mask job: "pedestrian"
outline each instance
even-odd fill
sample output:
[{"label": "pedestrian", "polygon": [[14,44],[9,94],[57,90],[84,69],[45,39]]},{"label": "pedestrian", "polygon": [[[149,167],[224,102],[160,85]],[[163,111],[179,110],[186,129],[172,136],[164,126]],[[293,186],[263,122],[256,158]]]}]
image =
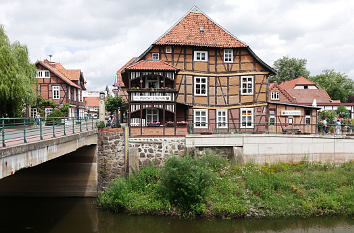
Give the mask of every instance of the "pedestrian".
[{"label": "pedestrian", "polygon": [[327,127],[327,122],[326,118],[322,121],[323,123],[323,125],[324,133],[327,134],[327,130],[328,126]]},{"label": "pedestrian", "polygon": [[339,135],[341,134],[341,122],[338,120],[336,123],[336,132],[337,130],[336,134]]},{"label": "pedestrian", "polygon": [[36,125],[39,125],[40,123],[40,116],[39,112],[38,112],[35,117],[36,123]]}]

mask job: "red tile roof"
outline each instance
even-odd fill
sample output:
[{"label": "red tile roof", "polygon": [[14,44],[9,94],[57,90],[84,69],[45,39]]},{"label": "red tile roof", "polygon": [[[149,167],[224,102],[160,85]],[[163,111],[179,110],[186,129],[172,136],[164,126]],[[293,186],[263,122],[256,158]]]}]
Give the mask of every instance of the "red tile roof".
[{"label": "red tile roof", "polygon": [[137,58],[135,57],[133,57],[116,72],[117,77],[114,84],[113,85],[113,86],[118,87],[123,87],[125,86],[123,81],[122,79],[121,72],[128,66]]},{"label": "red tile roof", "polygon": [[321,89],[286,89],[285,91],[289,93],[289,95],[295,98],[296,103],[301,104],[310,105],[312,104],[314,99],[316,99],[317,105],[319,104],[326,103],[330,103],[331,98],[329,96],[325,90]]},{"label": "red tile roof", "polygon": [[304,77],[299,77],[297,78],[296,78],[292,80],[286,81],[278,85],[282,88],[285,89],[292,89],[297,85],[313,85],[317,86],[316,84],[309,80]]},{"label": "red tile roof", "polygon": [[85,103],[86,101],[86,106],[91,107],[99,107],[99,97],[84,97]]},{"label": "red tile roof", "polygon": [[174,26],[155,42],[154,44],[161,45],[190,45],[197,46],[220,47],[232,48],[241,47],[249,47],[243,43],[230,33],[214,22],[207,16],[198,9],[193,9]]},{"label": "red tile roof", "polygon": [[[292,80],[286,81],[278,85],[276,84],[271,84],[270,87],[271,88],[276,85],[277,85],[279,90],[283,90],[282,93],[286,93],[290,97],[289,102],[292,103],[308,105],[312,105],[312,104],[315,98],[317,103],[317,104],[330,103],[331,99],[327,92],[323,89],[319,88],[315,83],[303,77],[299,77],[297,78]],[[293,89],[298,85],[313,85],[317,87],[319,89]]]},{"label": "red tile roof", "polygon": [[81,87],[73,82],[72,79],[73,78],[61,64],[56,62],[51,62],[47,60],[43,60],[45,61],[37,61],[36,64],[40,64],[45,67],[52,72],[57,76],[63,80],[63,81],[72,86],[77,88],[81,88]]},{"label": "red tile roof", "polygon": [[145,60],[141,60],[138,62],[133,64],[126,67],[126,69],[133,70],[174,70],[172,71],[178,70],[177,68],[163,61],[159,60],[160,61]]}]

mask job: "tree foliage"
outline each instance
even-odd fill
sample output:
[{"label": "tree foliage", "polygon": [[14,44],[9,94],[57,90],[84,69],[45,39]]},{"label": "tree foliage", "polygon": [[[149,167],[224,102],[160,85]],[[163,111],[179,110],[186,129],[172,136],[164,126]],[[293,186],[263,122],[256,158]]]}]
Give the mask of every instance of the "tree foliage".
[{"label": "tree foliage", "polygon": [[352,79],[348,78],[346,74],[338,72],[336,72],[332,69],[330,70],[325,70],[319,75],[318,75],[311,77],[311,81],[315,82],[317,85],[326,90],[330,97],[334,100],[339,100],[342,102],[346,102],[348,98],[349,95],[353,95],[354,93],[354,82]]},{"label": "tree foliage", "polygon": [[118,108],[121,108],[123,104],[123,102],[121,98],[122,97],[117,96],[113,97],[114,96],[108,96],[105,102],[106,110],[107,111],[111,112],[112,113],[118,110]]},{"label": "tree foliage", "polygon": [[36,70],[35,66],[31,64],[29,60],[27,47],[17,42],[11,43],[6,35],[2,26],[0,24],[0,107],[0,116],[20,116],[26,105],[34,104],[35,96],[34,86],[36,82],[35,78]]},{"label": "tree foliage", "polygon": [[277,72],[277,74],[273,76],[270,77],[270,81],[280,83],[284,81],[291,80],[302,76],[308,78],[310,74],[306,67],[307,60],[305,59],[290,58],[286,56],[284,56],[274,62],[273,67]]}]

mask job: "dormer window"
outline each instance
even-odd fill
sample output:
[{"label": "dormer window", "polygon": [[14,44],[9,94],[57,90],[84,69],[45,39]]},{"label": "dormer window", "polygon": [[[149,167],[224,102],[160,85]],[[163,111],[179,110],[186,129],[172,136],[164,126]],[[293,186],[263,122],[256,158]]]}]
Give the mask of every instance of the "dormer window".
[{"label": "dormer window", "polygon": [[157,61],[159,60],[159,53],[152,53],[152,60]]},{"label": "dormer window", "polygon": [[171,46],[167,46],[166,49],[166,53],[172,53],[172,47]]},{"label": "dormer window", "polygon": [[279,92],[271,92],[271,100],[279,100]]},{"label": "dormer window", "polygon": [[208,61],[208,52],[206,51],[194,51],[194,61]]},{"label": "dormer window", "polygon": [[37,72],[36,77],[39,78],[50,78],[50,74],[49,70],[37,70]]}]

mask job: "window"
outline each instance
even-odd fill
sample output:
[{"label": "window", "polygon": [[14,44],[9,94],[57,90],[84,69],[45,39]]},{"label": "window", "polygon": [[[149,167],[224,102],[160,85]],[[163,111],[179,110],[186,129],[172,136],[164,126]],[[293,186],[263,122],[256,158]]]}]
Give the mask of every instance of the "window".
[{"label": "window", "polygon": [[76,101],[77,97],[76,90],[76,88],[74,88],[74,94],[73,92],[74,97],[74,101]]},{"label": "window", "polygon": [[271,92],[271,100],[279,100],[279,92]]},{"label": "window", "polygon": [[171,46],[167,46],[166,49],[166,53],[172,53],[172,47]]},{"label": "window", "polygon": [[69,85],[67,91],[68,89],[68,99],[71,99],[71,90]]},{"label": "window", "polygon": [[31,118],[36,118],[37,112],[37,108],[31,108]]},{"label": "window", "polygon": [[159,88],[159,78],[155,76],[156,77],[150,77],[146,78],[145,87],[148,88]]},{"label": "window", "polygon": [[254,127],[253,120],[253,109],[251,108],[241,108],[240,114],[242,115],[240,116],[241,122],[241,128],[252,128]]},{"label": "window", "polygon": [[194,112],[194,128],[208,128],[208,110],[206,109],[195,109]]},{"label": "window", "polygon": [[311,123],[311,111],[309,110],[305,110],[305,121],[306,125],[310,125]]},{"label": "window", "polygon": [[311,117],[310,116],[306,116],[305,119],[305,121],[306,125],[310,125],[311,123]]},{"label": "window", "polygon": [[275,111],[273,110],[268,111],[270,112],[269,124],[271,125],[275,125],[276,122]]},{"label": "window", "polygon": [[194,51],[194,61],[208,61],[208,52],[206,51]]},{"label": "window", "polygon": [[50,74],[49,70],[37,70],[37,72],[36,77],[39,78],[50,78]]},{"label": "window", "polygon": [[78,99],[79,103],[81,100],[80,93],[81,95],[79,88],[78,91]]},{"label": "window", "polygon": [[152,53],[152,60],[158,61],[159,59],[159,53]]},{"label": "window", "polygon": [[227,114],[228,110],[218,110],[216,111],[217,115],[217,128],[228,128],[228,126],[227,122],[228,118]]},{"label": "window", "polygon": [[241,76],[241,84],[242,90],[241,94],[244,95],[253,95],[253,78],[255,77],[251,76]]},{"label": "window", "polygon": [[52,86],[52,98],[55,99],[60,99],[60,86]]},{"label": "window", "polygon": [[233,62],[233,50],[231,49],[224,49],[224,62]]},{"label": "window", "polygon": [[207,77],[194,77],[194,95],[199,96],[207,96]]},{"label": "window", "polygon": [[154,123],[159,122],[159,113],[158,109],[146,109],[146,122],[149,123]]},{"label": "window", "polygon": [[293,125],[293,117],[288,117],[288,123],[289,125]]}]

